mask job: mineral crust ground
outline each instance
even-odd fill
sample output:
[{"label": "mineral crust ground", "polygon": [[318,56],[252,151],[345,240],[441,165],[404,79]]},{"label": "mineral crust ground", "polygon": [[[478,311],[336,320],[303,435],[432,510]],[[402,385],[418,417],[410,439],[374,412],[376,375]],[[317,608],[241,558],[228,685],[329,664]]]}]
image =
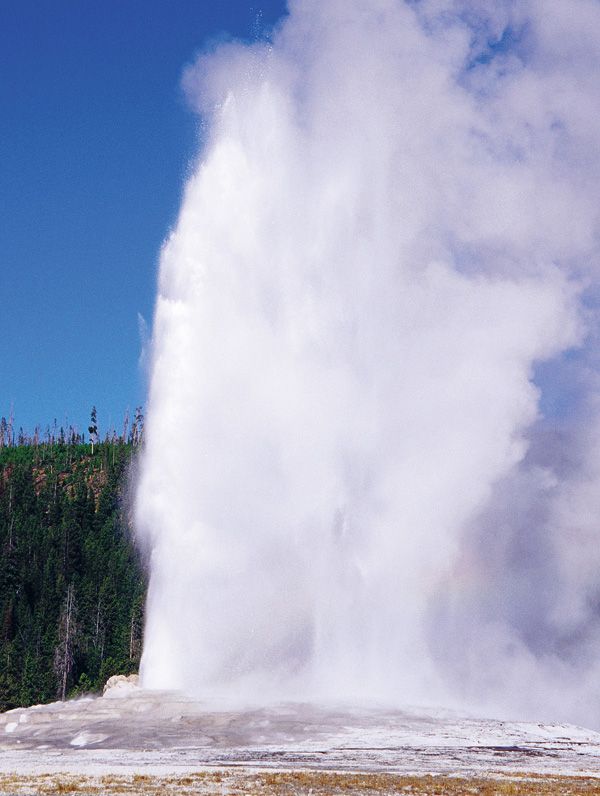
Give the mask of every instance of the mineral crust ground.
[{"label": "mineral crust ground", "polygon": [[416,794],[600,794],[600,734],[571,725],[494,721],[461,716],[447,711],[392,710],[291,704],[234,710],[194,701],[177,694],[133,689],[122,694],[19,709],[0,714],[0,794],[92,793],[99,794],[295,794],[411,793]]}]

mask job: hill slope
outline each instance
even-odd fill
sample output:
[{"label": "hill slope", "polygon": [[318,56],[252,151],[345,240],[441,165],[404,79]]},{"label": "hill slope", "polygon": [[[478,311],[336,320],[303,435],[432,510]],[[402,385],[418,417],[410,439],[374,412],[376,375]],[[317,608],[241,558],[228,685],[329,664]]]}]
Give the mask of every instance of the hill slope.
[{"label": "hill slope", "polygon": [[115,672],[126,673],[137,670],[141,649],[145,579],[139,558],[134,549],[124,506],[127,476],[134,451],[132,443],[106,442],[93,446],[82,444],[34,444],[0,448],[0,710],[51,700],[71,694],[97,689]]}]

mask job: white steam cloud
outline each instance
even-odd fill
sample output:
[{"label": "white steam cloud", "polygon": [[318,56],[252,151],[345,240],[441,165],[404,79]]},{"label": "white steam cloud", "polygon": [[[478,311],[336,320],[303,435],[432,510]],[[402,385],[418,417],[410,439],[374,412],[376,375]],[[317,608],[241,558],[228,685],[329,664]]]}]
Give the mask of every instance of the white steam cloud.
[{"label": "white steam cloud", "polygon": [[600,4],[595,0],[455,0],[291,0],[288,15],[267,44],[227,44],[202,57],[185,74],[186,91],[207,122],[208,138],[186,190],[178,223],[163,250],[152,342],[151,387],[136,504],[137,527],[153,549],[142,674],[145,685],[244,699],[376,699],[398,704],[431,701],[474,704],[482,709],[598,723],[600,670],[600,426],[598,340],[600,133]]}]

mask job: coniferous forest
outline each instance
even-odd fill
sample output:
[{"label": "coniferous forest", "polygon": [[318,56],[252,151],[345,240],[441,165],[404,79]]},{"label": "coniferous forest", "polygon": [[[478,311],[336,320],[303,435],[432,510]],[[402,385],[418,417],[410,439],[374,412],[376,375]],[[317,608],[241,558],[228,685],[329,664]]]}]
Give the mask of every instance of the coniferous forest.
[{"label": "coniferous forest", "polygon": [[137,672],[141,652],[145,585],[144,569],[133,541],[128,515],[127,496],[132,464],[139,446],[143,419],[138,409],[130,433],[112,434],[100,441],[93,409],[88,443],[75,430],[48,429],[43,436],[37,428],[33,435],[15,434],[3,417],[0,426],[0,710],[59,699],[101,689],[111,674]]}]

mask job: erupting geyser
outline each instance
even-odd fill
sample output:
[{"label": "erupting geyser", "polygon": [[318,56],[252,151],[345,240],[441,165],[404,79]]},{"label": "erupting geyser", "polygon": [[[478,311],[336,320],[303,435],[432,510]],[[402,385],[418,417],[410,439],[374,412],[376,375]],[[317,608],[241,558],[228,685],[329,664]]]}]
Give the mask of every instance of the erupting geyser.
[{"label": "erupting geyser", "polygon": [[200,58],[185,74],[185,88],[206,122],[201,159],[187,185],[179,220],[162,253],[152,345],[151,387],[136,502],[136,526],[153,550],[142,673],[145,686],[244,699],[375,699],[393,703],[466,700],[489,708],[596,722],[600,676],[600,414],[595,346],[598,324],[600,137],[600,4],[592,0],[485,2],[478,0],[292,0],[289,14],[267,42],[226,44]]}]

